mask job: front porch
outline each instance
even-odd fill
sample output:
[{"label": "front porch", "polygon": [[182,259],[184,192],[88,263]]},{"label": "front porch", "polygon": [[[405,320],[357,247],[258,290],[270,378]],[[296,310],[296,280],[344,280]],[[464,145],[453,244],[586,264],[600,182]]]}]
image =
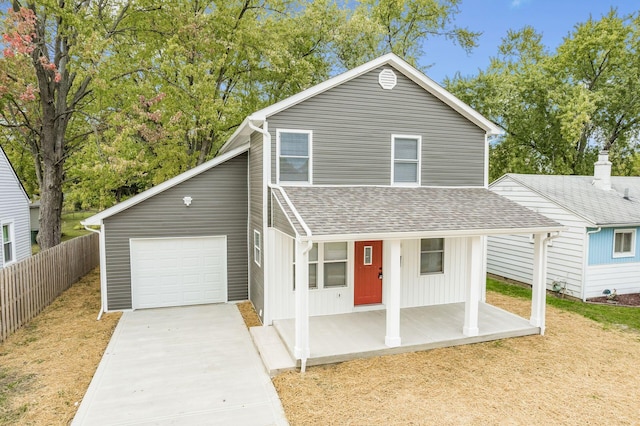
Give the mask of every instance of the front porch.
[{"label": "front porch", "polygon": [[[411,352],[482,342],[512,337],[539,334],[541,328],[531,325],[530,321],[491,305],[480,302],[478,320],[479,332],[477,336],[464,336],[462,326],[465,315],[465,303],[458,303],[401,309],[400,322],[401,346],[391,347],[385,345],[386,313],[384,309],[335,315],[309,317],[309,338],[310,354],[305,365],[319,365],[347,361],[352,359]],[[295,328],[295,319],[274,320],[272,327],[259,327],[277,332],[278,339],[291,357],[291,368],[294,364]],[[273,355],[268,353],[282,349],[274,345],[274,339],[270,339],[270,344],[262,344],[262,339],[256,338],[252,328],[254,340],[264,360]],[[277,370],[267,365],[267,370]],[[300,367],[300,359],[296,364]]]}]

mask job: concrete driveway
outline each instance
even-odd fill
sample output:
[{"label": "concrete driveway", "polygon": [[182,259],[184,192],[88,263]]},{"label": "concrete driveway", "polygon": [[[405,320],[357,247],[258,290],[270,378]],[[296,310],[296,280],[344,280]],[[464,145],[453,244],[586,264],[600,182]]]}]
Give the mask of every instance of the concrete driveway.
[{"label": "concrete driveway", "polygon": [[124,313],[118,325],[73,421],[73,425],[237,425],[288,425],[278,396],[254,346],[236,305],[218,304],[185,307],[142,310]]}]

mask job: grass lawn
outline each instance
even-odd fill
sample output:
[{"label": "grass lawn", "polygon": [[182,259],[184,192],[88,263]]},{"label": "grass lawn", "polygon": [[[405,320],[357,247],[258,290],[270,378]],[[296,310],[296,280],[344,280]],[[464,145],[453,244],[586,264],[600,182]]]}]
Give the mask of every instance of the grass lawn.
[{"label": "grass lawn", "polygon": [[[71,213],[66,213],[62,215],[62,234],[61,238],[63,242],[90,233],[79,222],[95,214],[95,212],[73,212]],[[38,244],[32,244],[32,254],[37,254],[40,250]]]},{"label": "grass lawn", "polygon": [[[607,326],[612,326],[626,328],[640,332],[640,308],[634,307],[613,306],[584,303],[576,300],[559,298],[552,295],[547,295],[547,305],[555,307],[562,310],[579,314],[585,317],[601,323]],[[508,296],[527,300],[531,300],[531,289],[515,285],[509,284],[490,278],[487,281],[487,290],[493,291]]]},{"label": "grass lawn", "polygon": [[[547,329],[544,336],[529,336],[399,355],[378,357],[308,368],[306,373],[292,372],[281,374],[273,379],[290,424],[297,425],[514,424],[588,424],[593,425],[636,424],[640,418],[638,367],[640,363],[640,334],[637,327],[637,316],[615,313],[633,308],[582,304],[549,296],[548,300]],[[29,324],[0,345],[0,425],[29,424],[68,424],[73,417],[117,323],[120,314],[108,314],[96,322],[99,305],[99,273],[97,269],[64,293]],[[488,303],[525,317],[530,314],[530,293],[525,289],[490,280],[487,295]],[[238,305],[245,318],[254,312],[249,304]],[[627,325],[626,332],[612,324]],[[599,322],[586,318],[582,314],[597,318]],[[640,308],[630,312],[640,315]]]}]

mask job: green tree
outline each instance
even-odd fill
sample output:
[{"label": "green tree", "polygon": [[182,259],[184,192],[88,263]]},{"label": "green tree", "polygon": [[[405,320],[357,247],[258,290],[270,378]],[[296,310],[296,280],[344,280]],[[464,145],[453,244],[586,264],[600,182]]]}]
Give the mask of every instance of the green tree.
[{"label": "green tree", "polygon": [[590,19],[584,23],[578,24],[554,53],[549,53],[542,42],[542,36],[529,26],[519,31],[509,31],[490,66],[476,76],[465,78],[458,76],[446,82],[448,88],[502,127],[507,133],[492,145],[490,173],[491,180],[509,172],[555,174],[590,174],[598,151],[602,149],[610,150],[615,163],[614,171],[624,174],[632,173],[628,158],[637,150],[640,114],[638,93],[640,82],[638,16],[619,17],[614,10],[597,21]]}]

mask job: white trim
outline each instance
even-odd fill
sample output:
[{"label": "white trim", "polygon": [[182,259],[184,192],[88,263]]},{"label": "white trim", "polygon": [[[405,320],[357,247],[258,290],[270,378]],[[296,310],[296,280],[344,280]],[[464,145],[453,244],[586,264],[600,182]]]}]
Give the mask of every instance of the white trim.
[{"label": "white trim", "polygon": [[[422,238],[419,240],[419,244],[418,248],[419,252],[418,261],[418,277],[423,276],[440,275],[444,274],[446,269],[445,264],[447,256],[445,256],[446,248],[446,244],[447,238],[441,237],[436,238]],[[422,256],[423,250],[422,252],[421,241],[424,239],[442,239],[442,250],[436,250],[426,251],[423,253],[437,253],[442,252],[442,269],[439,271],[422,273]]]},{"label": "white trim", "polygon": [[[4,267],[8,266],[17,262],[17,251],[15,233],[15,221],[12,219],[0,222],[0,253],[2,256],[2,261],[1,265]],[[11,260],[5,261],[4,243],[5,245],[3,230],[4,226],[8,226],[8,236],[9,240],[8,243],[11,244]]]},{"label": "white trim", "polygon": [[[277,185],[269,185],[273,189],[277,189],[281,193],[287,204],[298,221],[307,234],[306,237],[311,237],[312,233],[310,229],[305,222],[291,201],[286,193],[283,188]],[[295,231],[295,226],[294,229]]]},{"label": "white trim", "polygon": [[300,236],[289,216],[285,212],[283,207],[278,198],[272,194],[271,195],[272,200],[271,205],[271,214],[273,218],[274,201],[276,202],[279,207],[282,213],[293,230],[295,234],[294,236],[289,235],[283,232],[274,226],[273,227],[273,222],[271,227],[283,233],[283,234],[293,238]]},{"label": "white trim", "polygon": [[[372,259],[373,253],[373,246],[369,245],[367,246],[363,246],[363,265],[368,266],[373,265]],[[367,249],[368,249],[369,253],[368,257],[369,259],[367,262]]]},{"label": "white trim", "polygon": [[[289,129],[276,129],[276,182],[279,186],[281,184],[292,185],[311,185],[313,182],[313,130]],[[280,150],[281,146],[280,139],[280,135],[283,133],[306,134],[308,135],[308,181],[280,181],[280,158],[281,157]],[[295,157],[298,158],[305,158],[303,157]]]},{"label": "white trim", "polygon": [[262,252],[262,247],[263,245],[261,232],[254,228],[253,233],[253,259],[256,264],[261,268]]},{"label": "white trim", "polygon": [[[177,185],[210,169],[235,157],[245,152],[249,149],[249,145],[245,145],[234,150],[206,162],[162,183],[127,200],[117,204],[91,217],[81,221],[82,226],[101,225],[103,220],[127,209],[141,202]],[[178,202],[182,203],[182,199],[178,199]]]},{"label": "white trim", "polygon": [[[612,258],[622,258],[635,257],[636,235],[636,228],[629,228],[627,229],[614,229],[613,237]],[[631,233],[631,250],[627,252],[616,252],[615,246],[616,240],[616,234],[626,234]]]},{"label": "white trim", "polygon": [[512,235],[538,233],[559,232],[567,229],[559,225],[558,227],[533,228],[497,229],[444,230],[430,231],[391,232],[377,233],[351,234],[323,235],[301,236],[301,241],[307,241],[313,239],[314,242],[326,242],[352,240],[359,241],[394,239],[399,239],[404,240],[409,239],[432,238],[463,237],[475,236]]},{"label": "white trim", "polygon": [[[422,139],[421,135],[391,134],[391,174],[390,178],[391,186],[413,187],[421,185],[421,172],[422,160],[421,156],[422,152],[421,148],[422,144]],[[395,143],[396,139],[408,139],[417,140],[417,182],[394,182],[396,157],[395,159]],[[414,164],[414,161],[401,160],[398,162]]]}]

